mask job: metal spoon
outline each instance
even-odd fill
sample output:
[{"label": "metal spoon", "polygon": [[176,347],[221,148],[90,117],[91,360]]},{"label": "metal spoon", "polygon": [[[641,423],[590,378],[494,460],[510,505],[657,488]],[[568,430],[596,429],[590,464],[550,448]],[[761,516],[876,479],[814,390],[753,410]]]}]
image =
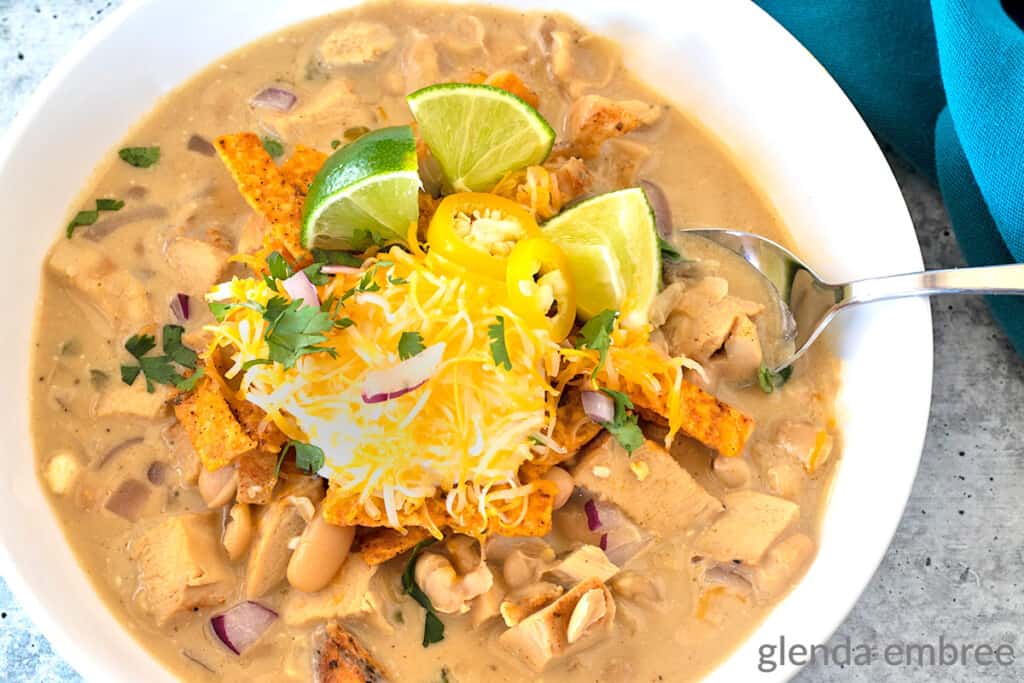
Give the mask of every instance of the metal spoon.
[{"label": "metal spoon", "polygon": [[771,240],[752,233],[718,229],[677,230],[676,237],[685,257],[687,240],[703,240],[705,249],[707,240],[737,254],[768,280],[777,299],[782,321],[777,340],[765,349],[765,361],[776,373],[791,365],[808,349],[839,311],[852,306],[890,299],[941,294],[1024,295],[1024,264],[1016,264],[919,272],[860,280],[844,284],[827,284],[809,267],[785,248]]}]

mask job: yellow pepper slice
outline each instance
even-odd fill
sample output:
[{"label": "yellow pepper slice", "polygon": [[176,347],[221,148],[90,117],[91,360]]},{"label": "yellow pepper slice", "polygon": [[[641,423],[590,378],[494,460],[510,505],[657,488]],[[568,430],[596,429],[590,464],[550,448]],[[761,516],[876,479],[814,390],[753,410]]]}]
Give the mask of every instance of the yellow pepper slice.
[{"label": "yellow pepper slice", "polygon": [[539,237],[524,239],[517,244],[508,258],[506,286],[509,305],[534,325],[547,327],[555,341],[561,341],[568,336],[576,317],[576,305],[575,288],[567,258],[562,250],[550,241]]},{"label": "yellow pepper slice", "polygon": [[539,227],[529,211],[514,201],[488,193],[457,193],[444,198],[438,206],[428,227],[427,238],[431,254],[442,257],[440,262],[454,264],[472,273],[498,280],[505,279],[507,258],[519,240],[540,235]]}]

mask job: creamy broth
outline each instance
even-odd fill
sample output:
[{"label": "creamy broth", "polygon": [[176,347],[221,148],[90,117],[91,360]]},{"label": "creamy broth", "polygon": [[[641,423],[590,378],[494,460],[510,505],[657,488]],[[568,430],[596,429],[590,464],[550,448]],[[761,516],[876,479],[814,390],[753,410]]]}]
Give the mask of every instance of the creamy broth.
[{"label": "creamy broth", "polygon": [[[540,111],[564,139],[570,105],[582,93],[640,100],[665,107],[659,122],[604,144],[600,157],[587,161],[594,174],[593,194],[649,180],[663,188],[678,226],[716,226],[752,230],[788,244],[787,231],[768,200],[716,137],[620,66],[616,45],[559,15],[520,14],[483,7],[376,3],[309,22],[258,41],[218,61],[167,97],[124,139],[124,146],[160,146],[161,161],[145,170],[122,163],[112,151],[70,214],[102,197],[121,198],[126,207],[76,231],[70,243],[62,234],[44,270],[36,337],[32,407],[40,476],[84,570],[126,628],[174,674],[189,681],[312,681],[325,618],[291,626],[280,620],[242,657],[229,652],[212,634],[208,618],[243,599],[247,563],[231,562],[235,592],[220,605],[196,608],[159,623],[139,603],[140,583],[133,547],[140,535],[171,515],[209,509],[193,482],[194,455],[173,414],[161,405],[172,393],[163,386],[147,399],[137,382],[130,390],[120,380],[124,339],[146,327],[151,331],[176,320],[168,304],[180,292],[192,295],[186,337],[213,321],[201,298],[222,276],[222,263],[206,268],[188,248],[192,240],[214,245],[224,260],[235,252],[252,213],[208,142],[225,133],[250,130],[282,139],[287,157],[299,143],[325,151],[359,126],[371,129],[411,122],[404,95],[420,87],[509,68],[539,95]],[[506,627],[499,617],[475,628],[469,615],[443,615],[446,639],[422,648],[423,610],[400,591],[404,556],[384,564],[370,582],[381,606],[375,617],[344,620],[346,626],[374,656],[391,681],[687,681],[700,679],[734,649],[799,579],[810,560],[839,449],[833,409],[839,363],[821,343],[798,363],[788,383],[768,394],[750,377],[738,382],[717,371],[721,353],[701,360],[713,374],[704,387],[757,422],[743,454],[728,459],[686,437],[677,438],[671,454],[711,496],[720,499],[742,489],[764,492],[799,504],[799,516],[783,536],[808,538],[774,584],[768,579],[751,593],[710,585],[729,571],[697,556],[692,535],[658,540],[609,582],[617,608],[612,635],[582,651],[557,659],[537,674],[497,642]],[[355,20],[381,23],[396,37],[394,46],[359,67],[330,70],[317,66],[316,51],[330,31]],[[95,300],[110,293],[84,291],[73,282],[84,255],[60,251],[80,243],[146,292],[143,307],[112,314]],[[695,266],[670,271],[668,281],[697,283],[718,275],[729,281],[731,293],[758,299],[740,269],[704,260]],[[588,535],[580,531],[585,494],[578,492],[555,517],[551,545],[564,550]],[[288,115],[251,108],[251,96],[275,83],[296,93],[300,105]],[[566,37],[578,67],[561,79],[551,72],[552,31]],[[799,453],[807,434],[825,434],[832,456],[808,473]],[[295,590],[283,581],[258,600],[277,611]],[[224,511],[212,510],[211,523],[220,526]]]}]

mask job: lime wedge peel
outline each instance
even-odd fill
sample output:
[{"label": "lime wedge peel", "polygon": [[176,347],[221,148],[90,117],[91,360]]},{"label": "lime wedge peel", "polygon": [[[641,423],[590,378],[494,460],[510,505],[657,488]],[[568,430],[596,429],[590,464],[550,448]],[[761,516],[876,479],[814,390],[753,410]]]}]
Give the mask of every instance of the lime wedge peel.
[{"label": "lime wedge peel", "polygon": [[441,168],[449,188],[455,191],[488,191],[508,172],[541,163],[549,154],[555,139],[555,132],[539,112],[516,95],[495,87],[481,84],[460,84],[451,83],[430,86],[417,91],[406,98],[417,124],[420,137],[425,141]]},{"label": "lime wedge peel", "polygon": [[302,235],[303,245],[308,248],[339,249],[361,251],[374,244],[403,243],[408,226],[418,218],[418,192],[421,187],[414,137],[410,126],[381,129],[367,134],[336,152],[328,159],[314,180],[305,201]]},{"label": "lime wedge peel", "polygon": [[650,307],[659,289],[661,266],[654,213],[642,188],[629,188],[591,198],[560,214],[542,226],[543,235],[566,251],[576,285],[578,310],[582,318],[589,318],[606,309],[620,310],[622,324],[633,327],[647,323]]}]

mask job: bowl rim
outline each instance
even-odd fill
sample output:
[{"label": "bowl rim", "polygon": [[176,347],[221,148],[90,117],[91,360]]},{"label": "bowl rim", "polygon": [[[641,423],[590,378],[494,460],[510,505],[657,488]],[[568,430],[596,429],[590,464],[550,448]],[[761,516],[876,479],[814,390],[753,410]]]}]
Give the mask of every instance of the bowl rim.
[{"label": "bowl rim", "polygon": [[[47,105],[75,75],[76,70],[84,60],[113,35],[119,31],[128,19],[147,6],[172,3],[174,0],[127,0],[96,25],[59,61],[21,108],[3,136],[0,146],[0,178],[4,175],[14,159],[17,143],[31,128]],[[88,647],[76,641],[61,622],[53,616],[33,590],[13,559],[16,551],[0,541],[0,571],[24,610],[51,642],[56,652],[88,680],[109,680],[104,660]],[[915,403],[917,420],[908,425],[908,442],[916,443],[911,463],[905,465],[901,476],[905,485],[899,489],[900,511],[904,508],[909,498],[924,444],[932,385],[933,349],[931,339],[931,312],[926,301],[902,302],[908,309],[913,308],[921,327],[927,326],[928,340],[919,350],[928,372],[920,377],[910,402]],[[821,86],[838,92],[860,124],[865,134],[870,135],[860,116],[832,78],[804,47],[762,9],[746,0],[721,0],[732,5],[744,5],[751,16],[760,15],[757,21],[789,39],[789,49],[801,51],[820,71],[820,77],[828,81]],[[877,543],[869,563],[872,569],[868,579],[873,575],[884,558],[903,515],[893,515],[880,527],[885,529],[884,543]],[[870,582],[864,581],[858,589],[849,593],[841,608],[829,610],[835,615],[826,633],[819,634],[827,639],[847,616]],[[908,213],[901,227],[904,232],[909,231],[916,247],[916,254],[904,254],[904,260],[909,268],[923,269],[923,261]],[[878,170],[896,188],[895,180],[882,154],[875,148],[880,166]],[[559,8],[586,24],[586,7],[560,7]],[[801,667],[789,667],[776,677],[765,676],[765,680],[782,680],[795,674]]]}]

